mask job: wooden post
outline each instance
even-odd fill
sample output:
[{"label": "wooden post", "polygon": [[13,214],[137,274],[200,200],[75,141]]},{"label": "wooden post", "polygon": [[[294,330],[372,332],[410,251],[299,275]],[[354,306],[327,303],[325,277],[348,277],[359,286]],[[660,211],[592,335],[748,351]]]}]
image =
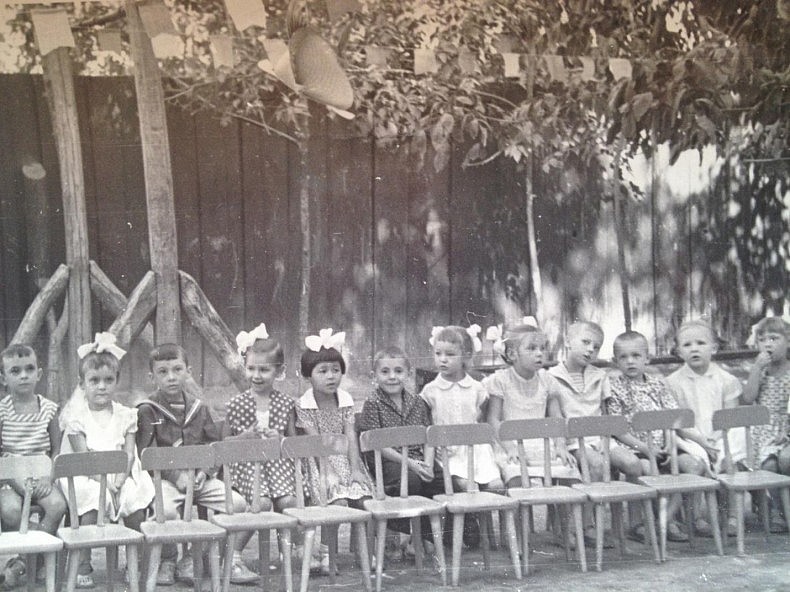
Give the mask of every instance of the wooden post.
[{"label": "wooden post", "polygon": [[88,270],[88,232],[85,199],[84,174],[71,60],[68,48],[54,49],[42,58],[42,65],[49,98],[53,129],[57,147],[62,192],[65,235],[66,262],[70,269],[68,296],[69,316],[67,360],[68,377],[73,383],[77,375],[77,347],[91,339],[91,300]]},{"label": "wooden post", "polygon": [[22,165],[22,172],[24,180],[25,204],[25,218],[29,271],[31,279],[38,289],[42,288],[43,282],[50,273],[49,264],[50,238],[48,232],[40,232],[42,221],[46,223],[49,217],[49,208],[46,184],[46,171],[40,162],[30,162]]},{"label": "wooden post", "polygon": [[126,7],[131,54],[134,64],[134,74],[144,167],[151,266],[156,275],[157,300],[156,306],[155,338],[157,343],[170,342],[180,343],[181,327],[176,228],[172,171],[163,90],[160,73],[150,40],[143,28],[136,1],[126,0]]}]

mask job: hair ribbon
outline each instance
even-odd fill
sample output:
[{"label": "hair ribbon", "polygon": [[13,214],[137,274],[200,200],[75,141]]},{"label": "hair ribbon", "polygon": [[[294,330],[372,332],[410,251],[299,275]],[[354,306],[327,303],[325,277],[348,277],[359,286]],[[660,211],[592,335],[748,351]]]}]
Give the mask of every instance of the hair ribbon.
[{"label": "hair ribbon", "polygon": [[101,353],[108,352],[120,361],[127,352],[117,345],[117,339],[114,334],[107,332],[96,333],[93,342],[81,345],[77,349],[77,353],[80,359],[82,359],[92,352]]},{"label": "hair ribbon", "polygon": [[261,323],[250,332],[242,331],[236,336],[236,341],[238,353],[243,356],[248,349],[254,344],[256,340],[264,340],[269,338],[269,336],[265,323]]},{"label": "hair ribbon", "polygon": [[340,352],[345,343],[345,331],[334,333],[332,328],[325,328],[320,330],[318,335],[310,335],[305,338],[305,345],[310,351],[319,352],[322,348],[327,349],[334,348]]}]

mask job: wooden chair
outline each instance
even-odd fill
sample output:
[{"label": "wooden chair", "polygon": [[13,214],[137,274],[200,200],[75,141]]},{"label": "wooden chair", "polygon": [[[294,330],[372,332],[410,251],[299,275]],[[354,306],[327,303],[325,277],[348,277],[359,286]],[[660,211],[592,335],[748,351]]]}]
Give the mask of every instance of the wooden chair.
[{"label": "wooden chair", "polygon": [[[452,585],[456,587],[459,583],[464,520],[467,513],[479,513],[481,521],[480,528],[485,567],[490,570],[490,542],[488,536],[492,511],[502,511],[505,515],[505,522],[512,564],[517,579],[521,579],[521,567],[518,555],[518,545],[515,527],[515,515],[519,505],[518,501],[512,498],[489,492],[481,492],[474,479],[467,479],[470,490],[454,493],[451,474],[446,469],[443,473],[445,494],[436,495],[433,499],[444,504],[447,512],[453,516],[452,571]],[[494,431],[491,425],[483,423],[474,424],[434,425],[427,428],[427,445],[436,448],[443,465],[446,467],[446,446],[466,446],[468,457],[467,475],[474,475],[474,460],[473,445],[494,443]]]},{"label": "wooden chair", "polygon": [[732,461],[729,440],[729,429],[746,427],[747,462],[749,466],[753,466],[754,460],[753,444],[750,426],[761,425],[770,423],[770,414],[766,407],[759,405],[749,405],[715,411],[712,418],[713,430],[722,430],[724,438],[726,473],[717,476],[723,487],[734,495],[737,526],[737,553],[744,556],[745,520],[745,491],[762,492],[761,499],[764,529],[766,534],[770,534],[770,516],[767,495],[768,490],[775,489],[779,490],[786,522],[790,531],[790,477],[760,469],[749,471],[736,472]]},{"label": "wooden chair", "polygon": [[27,555],[44,554],[46,575],[46,592],[55,592],[56,582],[57,552],[62,549],[63,543],[59,538],[39,530],[29,530],[29,523],[33,482],[40,478],[51,478],[52,462],[48,456],[38,455],[36,456],[14,456],[0,457],[0,478],[25,482],[25,486],[20,527],[18,531],[0,532],[0,555],[20,554],[25,560],[28,585],[30,590],[35,580],[35,561],[29,560]]},{"label": "wooden chair", "polygon": [[695,427],[694,413],[689,409],[666,409],[634,413],[631,424],[634,431],[651,433],[657,430],[663,431],[664,442],[669,442],[670,460],[670,474],[659,474],[656,453],[656,445],[652,436],[647,439],[651,475],[638,478],[639,483],[657,490],[659,513],[659,541],[662,562],[666,560],[666,550],[668,517],[667,512],[670,497],[676,494],[683,495],[690,542],[693,546],[694,524],[693,505],[687,494],[700,493],[706,496],[711,527],[718,554],[723,556],[723,549],[718,514],[716,492],[720,487],[718,480],[691,474],[679,474],[676,430]]},{"label": "wooden chair", "polygon": [[[329,530],[331,534],[329,547],[330,581],[335,584],[336,556],[336,538],[339,525],[347,523],[353,524],[356,534],[356,543],[363,574],[363,583],[367,591],[371,592],[370,571],[366,526],[371,516],[369,512],[345,506],[327,504],[327,475],[326,458],[333,455],[347,455],[348,441],[344,434],[323,434],[286,437],[281,442],[282,457],[295,459],[295,472],[297,507],[284,510],[284,514],[295,518],[305,530],[304,551],[301,573],[300,592],[307,592],[310,573],[310,563],[316,528],[320,526]],[[306,508],[304,497],[303,460],[314,458],[317,462],[319,473],[319,500],[312,500],[312,505]]]},{"label": "wooden chair", "polygon": [[[226,497],[226,514],[214,514],[211,521],[226,530],[228,535],[224,565],[222,588],[224,592],[229,590],[234,543],[239,532],[254,531],[258,532],[260,587],[265,589],[269,566],[270,546],[270,530],[275,529],[280,534],[282,557],[282,569],[287,592],[292,592],[293,588],[291,568],[291,532],[297,525],[296,519],[274,511],[261,511],[261,472],[266,461],[280,459],[280,442],[278,438],[267,439],[229,440],[211,443],[217,464],[222,466]],[[234,514],[233,507],[230,465],[236,462],[254,462],[253,500],[248,511]]]},{"label": "wooden chair", "polygon": [[[566,423],[564,418],[542,418],[538,419],[508,420],[500,424],[498,436],[500,441],[516,440],[522,477],[527,474],[527,478],[522,478],[522,486],[508,489],[508,495],[519,502],[521,522],[523,567],[524,575],[528,574],[529,560],[530,509],[536,505],[566,509],[570,506],[573,513],[576,532],[576,544],[582,571],[586,573],[587,569],[582,513],[582,507],[588,497],[582,492],[567,486],[553,485],[552,468],[551,439],[566,437]],[[542,439],[544,444],[544,455],[542,471],[543,486],[533,486],[530,481],[530,473],[525,454],[524,441],[530,439]],[[567,514],[562,521],[566,556],[569,556]]]},{"label": "wooden chair", "polygon": [[[415,561],[418,572],[422,569],[423,557],[423,549],[421,531],[421,517],[425,516],[429,517],[443,585],[447,585],[447,580],[441,526],[441,516],[444,512],[443,504],[422,496],[409,495],[408,486],[408,448],[414,445],[424,445],[426,441],[426,431],[424,426],[405,426],[370,430],[362,433],[360,437],[360,448],[362,452],[374,451],[376,488],[375,499],[364,501],[364,508],[372,514],[376,527],[376,591],[380,592],[382,576],[387,522],[391,519],[410,519],[413,545],[415,550]],[[385,496],[382,457],[381,451],[386,448],[399,448],[402,457],[400,477],[400,494],[397,498]]]},{"label": "wooden chair", "polygon": [[[155,511],[155,521],[144,522],[141,526],[150,553],[146,586],[146,592],[154,592],[161,558],[161,552],[163,544],[175,544],[192,542],[192,554],[194,573],[194,591],[200,592],[202,571],[202,544],[209,544],[209,565],[213,592],[220,592],[219,543],[226,537],[226,530],[205,520],[192,518],[194,495],[194,476],[197,470],[213,467],[215,463],[214,450],[208,445],[194,446],[164,447],[151,447],[144,449],[141,455],[141,463],[144,470],[152,471],[155,489],[154,507]],[[183,507],[183,518],[165,521],[162,482],[162,470],[184,470],[192,472],[193,478],[188,480]]]},{"label": "wooden chair", "polygon": [[[112,591],[114,587],[114,571],[117,566],[118,548],[124,545],[126,552],[129,591],[135,592],[139,591],[138,551],[144,540],[143,534],[120,524],[108,523],[106,518],[108,476],[125,472],[128,465],[128,456],[124,451],[118,450],[62,454],[56,457],[54,464],[54,476],[58,479],[67,479],[67,496],[70,526],[58,528],[58,537],[63,540],[64,547],[68,554],[66,582],[68,592],[73,592],[76,587],[81,550],[102,547],[106,548],[107,580],[107,590]],[[100,490],[98,515],[96,525],[80,525],[74,481],[76,476],[98,477]]]},{"label": "wooden chair", "polygon": [[[645,486],[623,481],[611,481],[610,442],[612,437],[625,434],[629,428],[625,416],[598,416],[569,418],[567,426],[569,438],[578,438],[580,452],[583,483],[571,486],[586,494],[589,501],[593,503],[595,508],[596,536],[596,570],[601,571],[602,567],[606,504],[610,504],[611,508],[613,529],[617,535],[616,539],[622,556],[626,553],[623,511],[627,502],[633,501],[642,503],[644,523],[653,549],[656,562],[661,562],[661,557],[656,534],[651,501],[657,498],[656,490]],[[602,482],[591,482],[584,437],[600,436],[604,465]]]}]

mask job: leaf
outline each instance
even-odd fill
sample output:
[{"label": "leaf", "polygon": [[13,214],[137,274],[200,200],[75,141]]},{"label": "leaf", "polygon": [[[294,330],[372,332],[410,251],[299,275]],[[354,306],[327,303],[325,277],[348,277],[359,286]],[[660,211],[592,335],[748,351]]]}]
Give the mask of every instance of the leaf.
[{"label": "leaf", "polygon": [[640,121],[644,115],[651,107],[653,103],[653,93],[649,91],[647,92],[638,94],[633,97],[632,101],[632,108],[635,121]]},{"label": "leaf", "polygon": [[449,144],[447,144],[445,149],[437,149],[434,158],[434,168],[437,173],[440,172],[446,168],[449,162],[450,157]]},{"label": "leaf", "polygon": [[467,152],[462,163],[462,168],[466,168],[471,165],[481,160],[484,153],[483,148],[479,143],[475,143]]},{"label": "leaf", "polygon": [[712,120],[711,120],[705,115],[698,114],[694,117],[697,124],[706,134],[711,142],[715,142],[717,133],[716,127]]},{"label": "leaf", "polygon": [[444,113],[437,122],[431,129],[431,141],[434,148],[438,150],[448,143],[448,139],[454,127],[454,117],[448,113]]}]

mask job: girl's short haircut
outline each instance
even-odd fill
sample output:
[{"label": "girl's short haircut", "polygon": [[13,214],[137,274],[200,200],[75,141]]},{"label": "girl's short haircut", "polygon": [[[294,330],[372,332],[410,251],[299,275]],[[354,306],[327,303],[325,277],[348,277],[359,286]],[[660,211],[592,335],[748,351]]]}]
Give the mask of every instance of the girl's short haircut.
[{"label": "girl's short haircut", "polygon": [[189,364],[187,355],[185,349],[180,345],[173,343],[164,343],[152,349],[149,354],[149,366],[152,371],[154,362],[179,360],[183,361],[185,365]]},{"label": "girl's short haircut", "polygon": [[717,337],[710,323],[702,319],[693,319],[682,322],[676,333],[675,340],[677,342],[683,332],[690,329],[697,328],[706,330],[711,340],[715,343],[718,341]]},{"label": "girl's short haircut", "polygon": [[568,326],[567,333],[568,339],[583,329],[587,329],[595,333],[602,342],[604,339],[604,332],[600,325],[591,321],[577,321]]},{"label": "girl's short haircut", "polygon": [[309,378],[317,365],[324,362],[337,363],[340,365],[341,373],[345,374],[346,370],[346,366],[344,358],[338,350],[334,348],[326,348],[322,346],[318,352],[308,349],[304,351],[301,357],[300,369],[303,377]]},{"label": "girl's short haircut", "polygon": [[512,351],[516,349],[522,344],[524,340],[528,338],[532,339],[537,337],[541,337],[545,340],[546,336],[539,328],[532,325],[520,324],[507,330],[504,339],[504,351],[499,355],[507,365],[511,365],[515,362],[511,356]]},{"label": "girl's short haircut", "polygon": [[460,346],[463,355],[470,357],[474,355],[474,345],[471,337],[464,327],[452,325],[449,325],[441,329],[434,337],[434,344],[440,341]]},{"label": "girl's short haircut", "polygon": [[84,379],[87,370],[97,370],[106,367],[112,370],[117,377],[120,371],[120,361],[112,354],[108,352],[90,352],[80,360],[78,369],[80,381]]},{"label": "girl's short haircut", "polygon": [[401,359],[405,362],[407,369],[411,369],[410,361],[405,352],[400,348],[396,346],[388,346],[376,352],[373,359],[373,369],[375,370],[379,362],[384,359]]},{"label": "girl's short haircut", "polygon": [[613,342],[613,351],[616,355],[618,350],[626,344],[638,344],[644,347],[646,351],[650,348],[646,337],[642,333],[635,331],[627,331],[618,335]]},{"label": "girl's short haircut", "polygon": [[779,317],[766,317],[759,321],[755,329],[755,333],[758,337],[770,332],[773,333],[783,334],[788,339],[790,339],[790,323],[788,323]]},{"label": "girl's short haircut", "polygon": [[251,352],[258,354],[267,356],[267,358],[272,364],[279,365],[284,365],[284,352],[280,343],[276,340],[271,338],[265,339],[256,339],[252,345],[242,354],[246,361],[247,355]]},{"label": "girl's short haircut", "polygon": [[29,345],[21,343],[15,343],[10,345],[0,352],[0,360],[18,357],[37,356],[35,350]]}]

